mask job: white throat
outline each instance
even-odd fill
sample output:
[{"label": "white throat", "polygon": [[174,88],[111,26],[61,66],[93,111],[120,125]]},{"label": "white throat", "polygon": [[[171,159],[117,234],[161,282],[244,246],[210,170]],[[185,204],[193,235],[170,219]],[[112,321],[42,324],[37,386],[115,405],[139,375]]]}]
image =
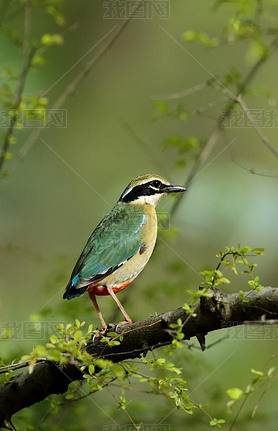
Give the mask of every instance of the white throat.
[{"label": "white throat", "polygon": [[156,207],[156,206],[163,197],[164,197],[165,193],[158,193],[160,194],[156,194],[147,196],[141,196],[137,199],[132,202],[132,203],[145,204],[150,204]]}]

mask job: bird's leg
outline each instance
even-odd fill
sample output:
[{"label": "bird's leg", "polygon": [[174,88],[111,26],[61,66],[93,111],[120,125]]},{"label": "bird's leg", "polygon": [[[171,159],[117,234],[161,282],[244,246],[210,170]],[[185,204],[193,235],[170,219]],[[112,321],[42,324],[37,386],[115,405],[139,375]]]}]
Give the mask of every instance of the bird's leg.
[{"label": "bird's leg", "polygon": [[109,293],[116,303],[122,313],[125,318],[125,322],[131,325],[132,321],[126,312],[123,306],[120,302],[116,296],[116,295],[111,287],[107,287],[107,289]]},{"label": "bird's leg", "polygon": [[98,305],[95,295],[93,292],[94,291],[89,291],[89,295],[92,302],[96,310],[101,323],[104,331],[107,329],[107,326],[105,322],[101,312]]}]

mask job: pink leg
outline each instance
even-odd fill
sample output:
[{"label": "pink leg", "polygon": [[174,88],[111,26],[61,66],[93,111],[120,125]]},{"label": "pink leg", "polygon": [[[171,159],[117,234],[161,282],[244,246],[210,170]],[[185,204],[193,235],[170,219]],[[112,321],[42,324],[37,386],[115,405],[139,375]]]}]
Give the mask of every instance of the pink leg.
[{"label": "pink leg", "polygon": [[93,292],[89,292],[89,295],[92,302],[96,310],[101,323],[104,331],[105,330],[107,329],[107,326],[105,322],[101,312],[100,311],[95,295]]},{"label": "pink leg", "polygon": [[107,289],[109,293],[114,300],[118,306],[120,310],[124,316],[125,317],[125,321],[129,324],[133,323],[132,322],[132,321],[126,312],[124,308],[116,296],[111,287],[107,287]]}]

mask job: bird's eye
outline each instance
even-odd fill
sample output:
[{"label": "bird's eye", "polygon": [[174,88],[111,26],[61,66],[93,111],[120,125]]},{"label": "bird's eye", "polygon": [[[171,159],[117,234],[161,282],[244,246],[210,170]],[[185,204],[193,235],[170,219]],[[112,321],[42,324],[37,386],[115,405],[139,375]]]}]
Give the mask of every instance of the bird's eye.
[{"label": "bird's eye", "polygon": [[152,184],[154,187],[159,188],[161,183],[160,182],[159,180],[154,180],[152,183]]}]

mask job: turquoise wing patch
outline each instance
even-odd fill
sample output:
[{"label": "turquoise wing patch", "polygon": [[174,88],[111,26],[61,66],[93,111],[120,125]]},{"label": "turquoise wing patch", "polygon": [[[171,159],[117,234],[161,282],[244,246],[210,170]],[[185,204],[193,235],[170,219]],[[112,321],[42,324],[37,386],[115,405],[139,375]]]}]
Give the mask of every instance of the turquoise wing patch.
[{"label": "turquoise wing patch", "polygon": [[146,221],[146,216],[141,208],[137,208],[123,203],[118,203],[96,228],[90,237],[73,271],[71,278],[72,286],[78,282],[80,287],[95,281],[101,280],[107,275],[112,273],[120,266],[138,252],[142,244],[140,233],[142,227]]}]

